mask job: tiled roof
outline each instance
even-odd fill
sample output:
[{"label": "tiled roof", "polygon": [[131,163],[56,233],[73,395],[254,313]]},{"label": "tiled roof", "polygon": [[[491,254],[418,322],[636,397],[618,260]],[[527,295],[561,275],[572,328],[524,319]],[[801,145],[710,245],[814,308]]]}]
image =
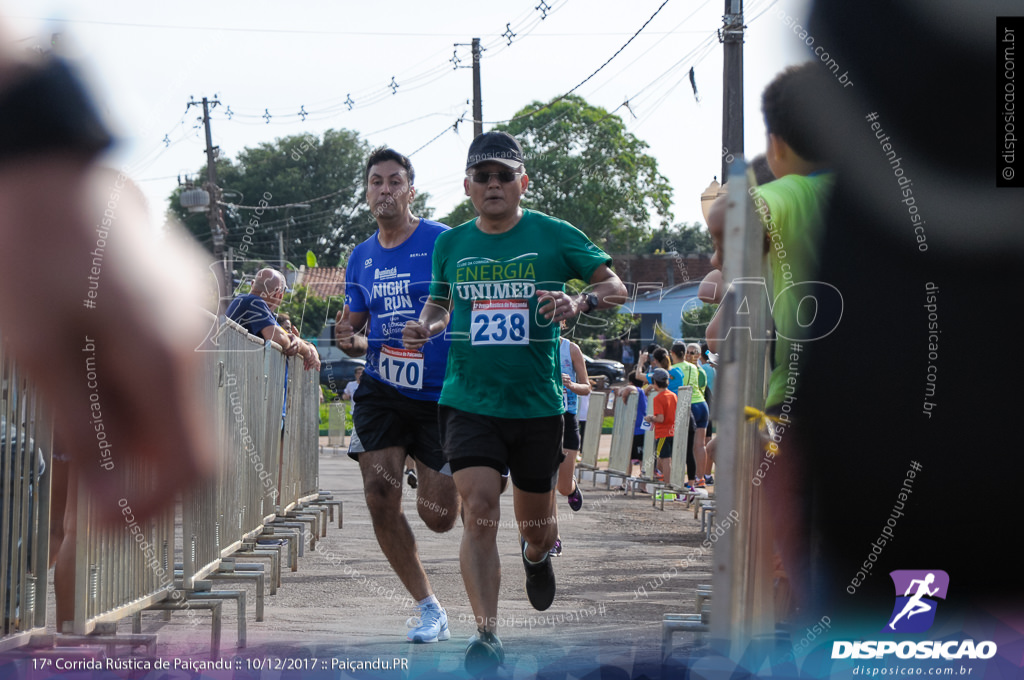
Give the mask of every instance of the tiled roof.
[{"label": "tiled roof", "polygon": [[681,255],[673,253],[638,256],[613,256],[612,266],[616,273],[623,281],[635,283],[660,283],[668,287],[691,281],[699,281],[712,270],[709,257],[705,255]]},{"label": "tiled roof", "polygon": [[316,267],[311,269],[306,269],[296,277],[295,284],[305,285],[317,296],[325,298],[344,295],[345,267]]}]

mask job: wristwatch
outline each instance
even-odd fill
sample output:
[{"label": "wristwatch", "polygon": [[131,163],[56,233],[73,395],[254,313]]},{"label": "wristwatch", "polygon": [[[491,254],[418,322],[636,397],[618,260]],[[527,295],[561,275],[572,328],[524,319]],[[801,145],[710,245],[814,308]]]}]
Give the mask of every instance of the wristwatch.
[{"label": "wristwatch", "polygon": [[595,293],[588,293],[583,295],[583,301],[587,304],[587,309],[580,311],[583,312],[588,313],[598,308],[599,300]]},{"label": "wristwatch", "polygon": [[113,140],[102,122],[90,97],[67,63],[60,59],[50,59],[40,67],[31,67],[30,72],[17,75],[13,83],[0,92],[0,163],[11,161],[27,155],[51,151],[72,151],[91,157],[106,149]]}]

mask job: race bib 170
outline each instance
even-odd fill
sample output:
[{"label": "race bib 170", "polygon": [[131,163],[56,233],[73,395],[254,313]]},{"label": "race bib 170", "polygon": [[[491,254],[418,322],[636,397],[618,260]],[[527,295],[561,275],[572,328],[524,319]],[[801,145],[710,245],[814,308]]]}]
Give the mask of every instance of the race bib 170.
[{"label": "race bib 170", "polygon": [[422,389],[423,385],[424,360],[422,352],[418,351],[392,347],[386,345],[381,347],[379,367],[379,373],[384,380],[396,386],[418,390]]}]

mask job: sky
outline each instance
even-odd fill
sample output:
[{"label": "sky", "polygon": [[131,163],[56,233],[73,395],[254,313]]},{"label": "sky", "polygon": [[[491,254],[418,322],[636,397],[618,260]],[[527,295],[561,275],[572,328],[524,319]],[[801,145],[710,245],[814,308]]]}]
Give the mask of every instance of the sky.
[{"label": "sky", "polygon": [[[645,142],[674,191],[673,215],[676,222],[702,221],[699,196],[721,169],[722,47],[716,36],[724,9],[723,0],[514,0],[492,3],[439,0],[429,3],[394,0],[388,3],[235,1],[158,3],[15,0],[4,3],[10,31],[21,46],[49,45],[52,32],[59,31],[65,50],[81,64],[98,102],[121,141],[106,160],[134,178],[146,194],[155,223],[162,224],[168,197],[182,175],[197,172],[205,163],[205,137],[200,123],[201,107],[186,105],[206,97],[222,102],[210,114],[214,144],[233,159],[240,150],[282,137],[344,128],[356,131],[373,146],[386,144],[412,157],[418,191],[428,193],[437,218],[445,215],[463,199],[463,164],[472,136],[472,69],[453,67],[453,54],[469,67],[471,38],[478,37],[485,49],[481,63],[484,130],[507,119],[535,100],[546,102],[579,86],[575,94],[622,117],[629,131]],[[806,4],[798,0],[749,0],[745,3],[744,88],[745,151],[749,158],[765,149],[759,97],[765,85],[785,66],[810,59],[810,52],[787,23],[806,24]],[[235,202],[254,205],[259,197],[236,197]],[[694,68],[699,102],[687,75]]]}]

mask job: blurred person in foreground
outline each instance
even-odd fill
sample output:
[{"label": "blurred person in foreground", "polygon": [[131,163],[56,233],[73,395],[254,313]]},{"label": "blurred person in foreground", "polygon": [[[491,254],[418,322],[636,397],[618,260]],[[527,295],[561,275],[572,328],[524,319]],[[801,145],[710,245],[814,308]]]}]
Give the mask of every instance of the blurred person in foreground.
[{"label": "blurred person in foreground", "polygon": [[[0,269],[11,282],[34,284],[0,298],[0,318],[19,320],[3,329],[4,342],[37,385],[55,415],[57,447],[65,451],[96,498],[112,500],[95,504],[97,513],[109,520],[121,514],[116,499],[124,498],[138,518],[167,506],[181,489],[212,471],[215,457],[212,434],[195,391],[199,355],[195,353],[207,330],[199,312],[202,296],[199,285],[207,275],[199,258],[185,253],[185,246],[168,232],[162,240],[150,228],[143,196],[124,173],[102,168],[95,162],[112,143],[80,81],[62,59],[14,53],[10,41],[0,37],[0,258]],[[133,460],[143,464],[161,483],[151,490],[128,485],[104,463],[111,461],[114,468]],[[102,405],[102,428],[110,453],[106,460],[99,455],[94,404]],[[92,345],[97,377],[87,381],[84,349]],[[45,254],[49,276],[39,276],[39,261]]]},{"label": "blurred person in foreground", "polygon": [[[1019,402],[1007,389],[1021,378],[1012,308],[1024,263],[1024,231],[1020,227],[1024,188],[998,185],[1007,169],[1021,173],[1020,141],[1012,165],[1003,156],[1013,134],[1013,100],[1003,80],[1021,31],[1007,33],[996,18],[1020,15],[1019,3],[990,1],[897,4],[868,0],[856,4],[816,3],[811,19],[812,32],[856,83],[817,98],[809,122],[832,147],[837,178],[821,244],[821,273],[843,296],[823,299],[801,374],[801,392],[793,416],[799,419],[796,482],[806,503],[793,503],[789,514],[802,519],[816,552],[803,587],[813,607],[810,617],[830,612],[874,635],[874,617],[886,618],[893,606],[892,570],[938,568],[949,573],[949,598],[939,606],[943,620],[980,640],[1019,640],[1022,594],[1020,553],[1011,549],[1020,533],[1005,524],[1020,515],[1019,488],[1024,468],[1014,424],[1020,419]],[[877,388],[848,369],[862,350],[869,327],[885,335],[886,351],[870,358],[872,373],[885,377],[885,418],[900,423],[880,437],[853,427],[841,404],[875,404]],[[969,413],[984,414],[985,430],[965,429],[958,374],[960,348],[981,343],[995,362],[990,371],[972,372]],[[968,481],[982,484],[969,513],[948,513],[949,498],[964,492],[964,478],[946,471],[959,469],[966,455],[981,456],[987,469]],[[870,496],[860,498],[849,480],[863,477],[865,456],[870,456]],[[970,537],[963,550],[949,550],[951,538]],[[954,102],[950,105],[950,73],[956,74]],[[1010,660],[1002,641],[997,659]],[[916,26],[909,34],[898,27]]]}]

